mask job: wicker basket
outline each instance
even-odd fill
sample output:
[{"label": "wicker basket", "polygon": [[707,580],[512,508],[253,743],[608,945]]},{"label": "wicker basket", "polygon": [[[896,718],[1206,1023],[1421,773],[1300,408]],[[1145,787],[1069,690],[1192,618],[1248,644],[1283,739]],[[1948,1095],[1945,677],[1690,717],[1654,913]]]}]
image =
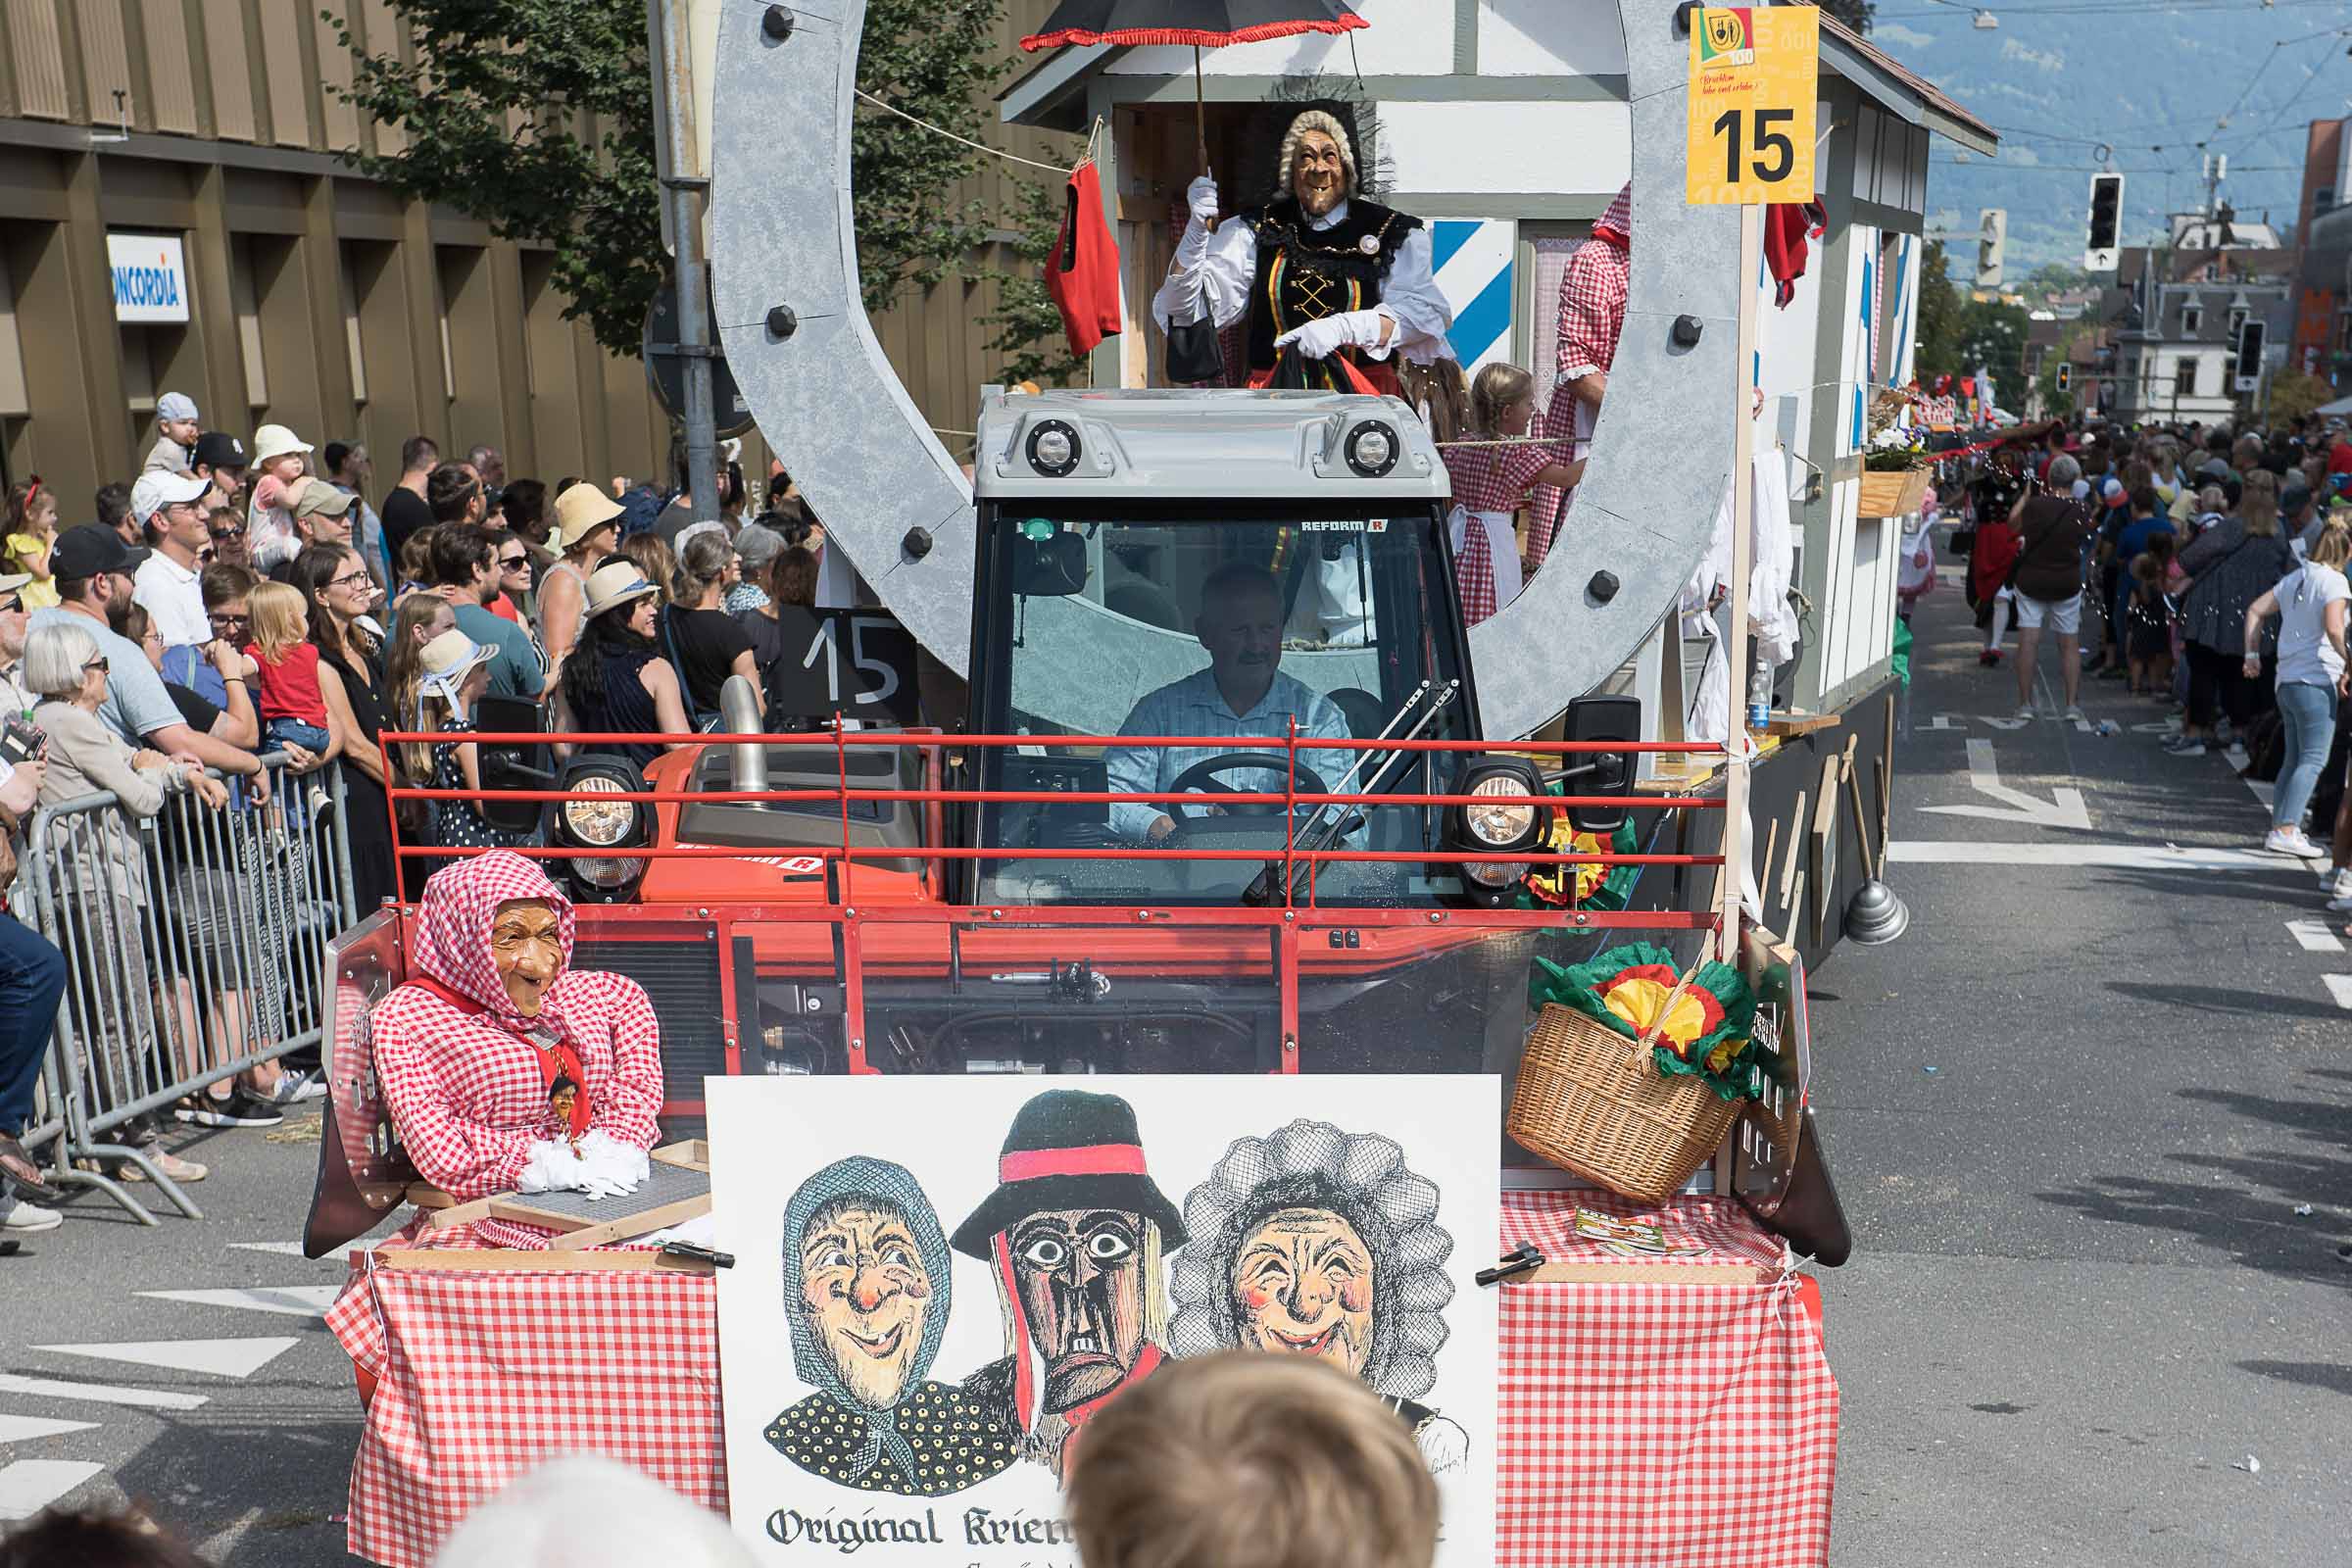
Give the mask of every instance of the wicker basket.
[{"label": "wicker basket", "polygon": [[1650,1060],[1650,1035],[1635,1042],[1565,1005],[1546,1004],[1525,1050],[1507,1122],[1509,1136],[1544,1159],[1627,1198],[1657,1203],[1671,1197],[1715,1153],[1736,1121],[1741,1102],[1723,1100],[1697,1076],[1663,1076]]},{"label": "wicker basket", "polygon": [[1864,472],[1860,477],[1857,513],[1859,516],[1872,518],[1904,516],[1921,512],[1928,497],[1932,470],[1924,466],[1900,470]]}]

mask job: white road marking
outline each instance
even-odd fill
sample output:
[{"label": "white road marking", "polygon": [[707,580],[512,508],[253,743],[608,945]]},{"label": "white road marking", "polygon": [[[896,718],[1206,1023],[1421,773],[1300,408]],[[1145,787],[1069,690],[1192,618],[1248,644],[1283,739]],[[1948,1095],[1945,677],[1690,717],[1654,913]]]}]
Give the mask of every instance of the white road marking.
[{"label": "white road marking", "polygon": [[23,1442],[78,1431],[95,1429],[95,1423],[0,1414],[0,1444]]},{"label": "white road marking", "polygon": [[50,1397],[182,1410],[196,1409],[209,1403],[207,1396],[189,1394],[24,1377],[20,1375],[0,1373],[0,1393],[11,1393]]},{"label": "white road marking", "polygon": [[2055,787],[2048,803],[2001,783],[1990,740],[1971,738],[1965,743],[1972,787],[1980,794],[2004,804],[1996,807],[1970,804],[1925,807],[1924,811],[2025,823],[2030,825],[2088,831],[2091,826],[2082,791],[2073,788]]},{"label": "white road marking", "polygon": [[[242,1242],[228,1244],[232,1249],[252,1250],[298,1258],[305,1258],[303,1245],[298,1242]],[[326,1265],[343,1266],[352,1251],[371,1251],[386,1239],[380,1238],[373,1241],[355,1242],[336,1248],[325,1256],[312,1261]]]},{"label": "white road marking", "polygon": [[2287,928],[2303,951],[2322,953],[2341,953],[2345,948],[2325,919],[2299,919],[2286,921]]},{"label": "white road marking", "polygon": [[2275,782],[2249,778],[2240,779],[2267,812],[2275,806],[2276,786]]},{"label": "white road marking", "polygon": [[1950,722],[1953,715],[1942,713],[1934,714],[1929,723],[1920,727],[1922,732],[1957,732],[1961,727]]},{"label": "white road marking", "polygon": [[299,1342],[293,1335],[230,1339],[195,1339],[174,1341],[35,1346],[36,1350],[237,1378],[247,1378]]},{"label": "white road marking", "polygon": [[2173,846],[2027,843],[1995,843],[1976,841],[1891,841],[1887,848],[1888,862],[2099,868],[2193,870],[2296,870],[2298,862],[2263,852],[2221,848],[2181,848]]},{"label": "white road marking", "polygon": [[2002,731],[2013,732],[2023,729],[2034,720],[2015,717],[1995,717],[1987,715],[1978,715],[1978,721]]},{"label": "white road marking", "polygon": [[234,1249],[255,1250],[296,1257],[304,1256],[302,1245],[297,1242],[244,1242],[228,1244]]},{"label": "white road marking", "polygon": [[2352,974],[2328,974],[2324,978],[2333,1000],[2339,1007],[2352,1010]]},{"label": "white road marking", "polygon": [[195,1304],[225,1306],[312,1317],[321,1316],[340,1293],[340,1285],[219,1289],[137,1293],[146,1298]]},{"label": "white road marking", "polygon": [[25,1459],[0,1467],[0,1521],[27,1520],[103,1470],[100,1463],[83,1461]]}]

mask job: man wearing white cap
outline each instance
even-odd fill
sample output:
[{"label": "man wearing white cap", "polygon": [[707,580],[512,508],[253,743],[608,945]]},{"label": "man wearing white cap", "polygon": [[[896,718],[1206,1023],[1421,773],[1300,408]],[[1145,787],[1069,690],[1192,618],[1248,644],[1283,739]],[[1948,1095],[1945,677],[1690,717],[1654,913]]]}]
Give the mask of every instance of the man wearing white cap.
[{"label": "man wearing white cap", "polygon": [[292,508],[307,473],[305,459],[314,449],[286,426],[272,423],[261,426],[254,435],[253,465],[256,476],[248,515],[248,548],[254,568],[264,574],[297,555],[303,545],[293,524]]},{"label": "man wearing white cap", "polygon": [[133,598],[150,615],[167,648],[206,644],[213,636],[202,599],[198,552],[210,544],[210,529],[199,502],[211,486],[204,477],[151,470],[142,474],[132,488],[132,515],[154,543],[153,551],[135,572]]},{"label": "man wearing white cap", "polygon": [[157,401],[158,439],[147,455],[142,466],[143,473],[164,472],[184,475],[191,471],[191,453],[199,434],[200,412],[192,399],[181,393],[168,392]]}]

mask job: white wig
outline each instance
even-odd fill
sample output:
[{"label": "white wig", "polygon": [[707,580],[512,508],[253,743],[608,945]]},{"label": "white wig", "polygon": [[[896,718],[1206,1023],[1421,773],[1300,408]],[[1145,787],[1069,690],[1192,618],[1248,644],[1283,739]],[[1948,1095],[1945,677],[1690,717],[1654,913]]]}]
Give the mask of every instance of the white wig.
[{"label": "white wig", "polygon": [[1277,184],[1281,195],[1294,194],[1293,183],[1297,153],[1303,134],[1309,131],[1321,131],[1337,143],[1342,161],[1349,196],[1354,195],[1359,181],[1354,150],[1347,130],[1336,117],[1322,110],[1309,110],[1302,113],[1292,122],[1281,143]]}]

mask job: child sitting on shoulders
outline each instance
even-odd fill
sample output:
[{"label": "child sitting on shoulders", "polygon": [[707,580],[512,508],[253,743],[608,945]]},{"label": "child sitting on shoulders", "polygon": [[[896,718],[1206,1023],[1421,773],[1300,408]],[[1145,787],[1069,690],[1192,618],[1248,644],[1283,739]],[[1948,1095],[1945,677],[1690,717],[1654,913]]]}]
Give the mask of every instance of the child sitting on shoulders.
[{"label": "child sitting on shoulders", "polygon": [[299,745],[323,760],[342,755],[343,743],[319,690],[319,649],[309,641],[310,630],[303,594],[290,585],[266,581],[257,584],[248,597],[253,641],[243,652],[258,664],[259,704],[265,741],[274,746]]}]

